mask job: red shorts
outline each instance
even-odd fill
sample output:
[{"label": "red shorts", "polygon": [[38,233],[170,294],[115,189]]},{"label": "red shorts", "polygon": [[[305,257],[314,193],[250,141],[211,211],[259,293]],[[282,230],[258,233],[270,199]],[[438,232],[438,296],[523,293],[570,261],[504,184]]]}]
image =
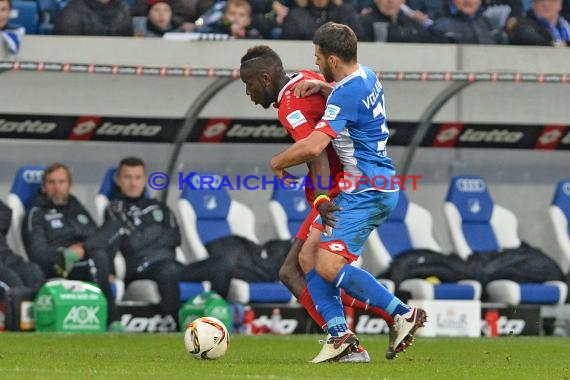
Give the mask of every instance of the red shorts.
[{"label": "red shorts", "polygon": [[303,241],[306,241],[308,237],[311,230],[311,227],[323,231],[322,225],[314,222],[319,216],[319,212],[315,208],[311,208],[311,210],[297,232],[296,237],[297,238]]}]

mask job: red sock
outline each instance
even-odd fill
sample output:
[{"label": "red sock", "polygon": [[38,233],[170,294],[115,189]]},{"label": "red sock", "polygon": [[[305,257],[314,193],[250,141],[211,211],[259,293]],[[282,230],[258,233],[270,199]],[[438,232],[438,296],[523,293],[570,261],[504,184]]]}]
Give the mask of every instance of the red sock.
[{"label": "red sock", "polygon": [[316,323],[320,327],[325,331],[327,327],[325,321],[323,317],[317,310],[309,292],[307,287],[305,287],[302,292],[298,300],[301,304],[306,310],[310,316]]},{"label": "red sock", "polygon": [[341,294],[342,305],[353,307],[352,308],[373,313],[382,318],[390,326],[395,322],[392,316],[382,309],[378,308],[379,307],[374,307],[359,300],[347,294],[342,289]]}]

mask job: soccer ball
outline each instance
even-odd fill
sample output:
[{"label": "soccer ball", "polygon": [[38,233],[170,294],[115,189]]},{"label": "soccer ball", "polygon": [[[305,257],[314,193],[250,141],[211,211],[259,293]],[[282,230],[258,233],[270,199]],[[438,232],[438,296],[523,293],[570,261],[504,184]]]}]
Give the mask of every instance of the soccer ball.
[{"label": "soccer ball", "polygon": [[201,317],[190,323],[187,327],[184,338],[186,350],[197,359],[217,359],[223,356],[228,350],[230,338],[227,329],[221,321],[213,317]]}]

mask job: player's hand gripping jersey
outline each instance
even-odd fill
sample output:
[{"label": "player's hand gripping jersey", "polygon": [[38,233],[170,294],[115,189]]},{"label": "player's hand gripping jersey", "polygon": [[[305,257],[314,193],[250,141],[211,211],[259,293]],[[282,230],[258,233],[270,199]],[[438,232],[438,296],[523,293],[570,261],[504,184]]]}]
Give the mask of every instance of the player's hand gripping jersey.
[{"label": "player's hand gripping jersey", "polygon": [[[281,89],[275,105],[278,109],[278,117],[280,122],[294,140],[298,141],[307,137],[314,131],[317,124],[321,119],[325,110],[326,100],[323,96],[316,94],[303,98],[299,98],[295,97],[293,89],[297,83],[307,79],[315,79],[325,81],[321,76],[313,72],[304,70],[293,74],[290,81]],[[328,145],[326,149],[329,163],[330,175],[333,181],[329,194],[330,198],[336,196],[340,191],[338,184],[338,177],[342,170],[342,165],[332,145]],[[320,179],[320,183],[313,184],[314,190],[309,186],[305,187],[306,198],[311,205],[315,197],[315,191],[322,190],[328,186],[328,179]],[[312,174],[309,170],[308,178],[313,179]]]},{"label": "player's hand gripping jersey", "polygon": [[[326,110],[322,119],[316,126],[316,130],[326,133],[334,139],[332,143],[343,165],[344,176],[345,180],[341,180],[340,187],[345,192],[359,192],[371,190],[394,191],[399,190],[397,184],[392,184],[390,180],[395,174],[395,170],[391,160],[387,155],[386,146],[389,134],[386,119],[383,88],[373,71],[365,66],[359,64],[359,69],[336,84],[334,89],[327,100]],[[363,177],[362,181],[355,181],[359,177]]]}]

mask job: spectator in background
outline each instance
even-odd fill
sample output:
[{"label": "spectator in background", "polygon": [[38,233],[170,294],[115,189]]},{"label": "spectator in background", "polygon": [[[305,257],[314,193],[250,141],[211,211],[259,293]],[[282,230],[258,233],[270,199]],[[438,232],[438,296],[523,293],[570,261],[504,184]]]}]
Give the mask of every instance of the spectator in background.
[{"label": "spectator in background", "polygon": [[252,26],[260,32],[264,39],[279,39],[281,36],[281,28],[284,20],[290,9],[296,5],[294,0],[249,0],[252,7]]},{"label": "spectator in background", "polygon": [[30,260],[38,264],[47,278],[62,277],[74,280],[94,282],[100,287],[108,302],[108,323],[111,324],[117,320],[115,304],[110,282],[114,280],[113,267],[108,250],[118,237],[120,227],[118,223],[105,229],[99,229],[89,213],[81,203],[71,194],[72,178],[69,168],[62,164],[56,163],[49,166],[44,173],[41,191],[34,199],[31,208],[24,219],[22,229],[23,241]]},{"label": "spectator in background", "polygon": [[[187,32],[192,32],[196,27],[196,21],[217,1],[213,0],[171,0],[167,2],[170,4],[172,12],[172,23],[179,26],[182,31]],[[149,4],[148,0],[137,0],[133,6],[131,12],[133,17],[146,17],[149,10]]]},{"label": "spectator in background", "polygon": [[207,33],[226,34],[234,38],[243,39],[258,39],[262,37],[258,30],[252,27],[252,8],[250,4],[247,0],[228,0],[226,3],[222,19],[210,27],[202,28],[199,31],[203,33]]},{"label": "spectator in background", "polygon": [[34,263],[25,261],[22,256],[15,254],[8,246],[6,237],[11,224],[12,210],[6,205],[0,201],[0,281],[5,283],[10,287],[28,287],[38,290],[45,281],[45,276],[39,266]]},{"label": "spectator in background", "polygon": [[350,4],[343,4],[342,0],[297,0],[297,7],[290,10],[283,23],[283,28],[282,39],[289,40],[312,40],[315,31],[322,25],[330,21],[346,25],[353,29],[359,39],[362,35],[362,31],[357,14]]},{"label": "spectator in background", "polygon": [[400,7],[404,2],[404,0],[374,0],[375,6],[371,13],[361,17],[362,33],[361,41],[398,42],[430,42],[434,39],[423,25],[404,14]]},{"label": "spectator in background", "polygon": [[512,44],[520,45],[564,46],[562,47],[570,46],[570,23],[560,15],[562,8],[562,0],[534,0],[531,9],[527,12],[527,16],[518,18],[515,23],[508,28],[508,32]]},{"label": "spectator in background", "polygon": [[449,15],[437,19],[429,29],[433,34],[436,41],[441,42],[468,44],[501,44],[506,42],[506,36],[502,29],[497,29],[488,19],[483,16],[483,9],[481,0],[453,0]]},{"label": "spectator in background", "polygon": [[54,34],[59,35],[107,36],[133,36],[133,30],[130,12],[126,4],[120,0],[71,0],[58,17],[55,23]]},{"label": "spectator in background", "polygon": [[148,0],[149,7],[147,17],[133,17],[133,27],[135,36],[150,37],[162,37],[165,33],[172,32],[183,32],[172,20],[172,9],[170,3],[166,0]]},{"label": "spectator in background", "polygon": [[177,321],[180,304],[179,281],[197,282],[202,281],[210,281],[213,290],[226,297],[228,292],[235,260],[227,256],[211,257],[185,266],[176,260],[176,249],[181,243],[181,236],[175,216],[165,203],[155,199],[145,198],[144,193],[147,180],[144,162],[137,157],[127,157],[120,162],[115,176],[115,180],[119,193],[111,202],[106,210],[104,230],[108,224],[119,223],[126,234],[121,237],[116,248],[121,252],[125,259],[126,267],[125,285],[137,280],[148,279],[156,281],[161,299],[160,310],[163,315],[170,315]]},{"label": "spectator in background", "polygon": [[407,0],[406,3],[410,8],[414,10],[419,11],[428,16],[429,19],[435,20],[442,16],[444,8],[444,1],[448,0]]},{"label": "spectator in background", "polygon": [[368,14],[372,11],[375,6],[374,1],[372,0],[351,0],[351,4],[354,10],[361,16]]},{"label": "spectator in background", "polygon": [[20,46],[20,41],[22,37],[25,33],[25,29],[23,27],[9,24],[10,14],[12,10],[12,0],[0,0],[0,37],[8,50],[12,54],[17,54],[19,50]]}]

